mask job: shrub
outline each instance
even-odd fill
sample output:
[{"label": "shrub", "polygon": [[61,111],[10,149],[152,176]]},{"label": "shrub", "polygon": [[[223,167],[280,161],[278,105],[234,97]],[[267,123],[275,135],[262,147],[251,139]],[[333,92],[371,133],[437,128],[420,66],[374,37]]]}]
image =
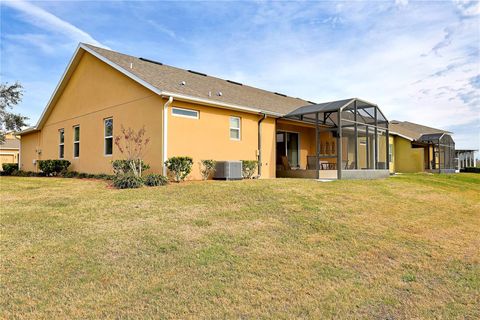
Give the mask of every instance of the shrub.
[{"label": "shrub", "polygon": [[468,167],[460,169],[460,172],[471,173],[480,173],[480,168],[476,167]]},{"label": "shrub", "polygon": [[216,161],[214,160],[201,160],[200,163],[201,169],[201,173],[203,180],[207,180],[215,171]]},{"label": "shrub", "polygon": [[25,177],[34,177],[41,176],[41,174],[39,173],[34,172],[30,171],[16,170],[12,172],[12,176]]},{"label": "shrub", "polygon": [[3,171],[3,175],[8,175],[6,176],[12,175],[13,172],[17,170],[18,170],[18,164],[14,163],[3,163],[2,166]]},{"label": "shrub", "polygon": [[257,168],[258,162],[259,161],[253,160],[242,160],[242,172],[243,178],[248,179],[252,178]]},{"label": "shrub", "polygon": [[79,173],[77,177],[81,179],[83,179],[88,178],[88,174],[86,173]]},{"label": "shrub", "polygon": [[[115,175],[131,173],[133,173],[131,162],[132,160],[113,160],[112,163],[113,170]],[[138,168],[141,161],[142,167],[141,172],[142,172],[149,169],[150,167],[149,165],[144,163],[140,160],[137,160],[133,162],[135,162],[136,168]]]},{"label": "shrub", "polygon": [[114,176],[113,175],[103,174],[99,174],[95,175],[96,180],[97,179],[108,180],[113,180]]},{"label": "shrub", "polygon": [[116,175],[113,179],[113,186],[118,189],[139,188],[143,185],[143,180],[142,178],[137,176],[132,173],[127,173],[129,174]]},{"label": "shrub", "polygon": [[178,157],[172,157],[165,161],[165,165],[166,165],[169,171],[173,173],[175,181],[178,182],[183,181],[190,173],[192,169],[193,164],[193,160],[191,157],[185,156],[182,156]]},{"label": "shrub", "polygon": [[151,139],[145,137],[146,130],[144,126],[140,130],[136,131],[131,128],[125,129],[121,124],[121,135],[115,136],[114,140],[115,144],[122,155],[124,155],[129,166],[129,171],[131,171],[135,176],[140,177],[142,176],[143,166],[143,156],[146,151],[146,147]]},{"label": "shrub", "polygon": [[167,184],[168,182],[167,176],[166,178],[165,176],[158,174],[149,174],[144,177],[144,184],[148,186],[162,186]]},{"label": "shrub", "polygon": [[63,172],[67,172],[68,166],[69,168],[70,162],[67,160],[60,160],[54,159],[56,160],[39,160],[38,162],[40,170],[46,175],[48,176],[52,176],[58,175]]},{"label": "shrub", "polygon": [[69,178],[75,178],[79,176],[79,173],[75,171],[68,171],[62,175],[64,176],[62,177]]}]

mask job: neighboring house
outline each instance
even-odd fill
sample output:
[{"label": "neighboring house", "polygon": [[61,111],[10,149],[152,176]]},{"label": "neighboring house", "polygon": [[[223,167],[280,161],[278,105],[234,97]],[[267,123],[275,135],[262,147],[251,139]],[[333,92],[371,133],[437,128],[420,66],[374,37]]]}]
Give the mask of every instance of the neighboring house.
[{"label": "neighboring house", "polygon": [[164,162],[169,156],[192,156],[195,163],[190,179],[200,179],[199,161],[203,159],[226,160],[259,160],[259,176],[263,178],[287,177],[368,178],[388,176],[389,161],[388,122],[377,105],[355,98],[319,104],[279,93],[262,90],[233,81],[216,78],[196,71],[180,69],[147,59],[135,57],[84,44],[80,44],[36,126],[21,132],[21,170],[38,171],[37,160],[63,158],[72,162],[70,170],[92,173],[111,173],[111,160],[122,157],[113,141],[122,126],[137,129],[144,127],[151,140],[145,159],[153,172],[165,172]]},{"label": "neighboring house", "polygon": [[0,144],[0,171],[1,169],[3,163],[19,163],[19,156],[20,140],[12,133],[7,133],[5,137],[5,142]]},{"label": "neighboring house", "polygon": [[452,133],[444,130],[429,127],[405,121],[403,122],[394,120],[390,122],[390,134],[393,139],[394,158],[391,167],[393,172],[405,173],[420,172],[426,171],[431,172],[450,173],[455,171],[455,144],[452,137]]},{"label": "neighboring house", "polygon": [[463,168],[470,167],[474,167],[476,166],[475,155],[476,149],[456,149],[455,152],[455,156],[457,163],[457,167],[455,167],[459,170]]}]

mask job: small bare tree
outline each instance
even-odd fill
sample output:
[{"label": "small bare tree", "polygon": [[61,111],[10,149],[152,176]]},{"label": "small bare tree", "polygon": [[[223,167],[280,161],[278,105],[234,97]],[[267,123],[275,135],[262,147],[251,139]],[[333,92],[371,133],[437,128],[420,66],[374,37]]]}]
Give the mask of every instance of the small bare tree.
[{"label": "small bare tree", "polygon": [[144,168],[143,158],[145,154],[146,147],[150,140],[150,138],[145,136],[146,131],[144,125],[140,130],[136,131],[131,128],[125,129],[121,124],[121,135],[115,136],[114,140],[115,144],[119,150],[125,157],[125,159],[133,174],[138,177],[141,177],[143,166]]}]

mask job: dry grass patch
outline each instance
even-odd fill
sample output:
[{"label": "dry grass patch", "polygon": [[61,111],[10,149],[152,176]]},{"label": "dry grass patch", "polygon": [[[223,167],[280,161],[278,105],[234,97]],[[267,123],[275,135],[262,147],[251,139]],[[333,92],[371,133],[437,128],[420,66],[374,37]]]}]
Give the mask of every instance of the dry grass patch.
[{"label": "dry grass patch", "polygon": [[70,179],[0,177],[1,225],[1,282],[0,317],[25,319],[36,318],[264,318],[282,319],[301,318],[354,318],[377,319],[448,318],[479,319],[480,291],[480,176],[472,174],[450,175],[404,175],[376,181],[339,181],[328,183],[287,179],[228,182],[191,182],[164,187],[129,190],[114,190],[106,188],[105,182]]}]

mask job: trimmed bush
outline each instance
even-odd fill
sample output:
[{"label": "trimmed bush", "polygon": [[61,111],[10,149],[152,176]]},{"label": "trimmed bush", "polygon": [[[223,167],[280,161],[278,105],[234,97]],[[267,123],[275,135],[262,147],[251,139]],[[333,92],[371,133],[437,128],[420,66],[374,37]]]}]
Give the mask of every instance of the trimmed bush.
[{"label": "trimmed bush", "polygon": [[202,160],[200,161],[201,173],[203,180],[207,180],[210,176],[214,174],[216,165],[216,161],[214,160]]},{"label": "trimmed bush", "polygon": [[244,179],[251,179],[255,173],[256,169],[257,171],[258,161],[254,160],[242,160],[242,174]]},{"label": "trimmed bush", "polygon": [[165,176],[158,174],[149,174],[144,177],[144,184],[148,186],[163,186],[167,184],[168,182],[167,176],[166,178]]},{"label": "trimmed bush", "polygon": [[12,174],[12,176],[25,177],[37,177],[42,175],[39,173],[34,172],[30,171],[15,170]]},{"label": "trimmed bush", "polygon": [[62,175],[64,176],[62,177],[69,178],[77,178],[79,175],[79,173],[75,171],[68,171]]},{"label": "trimmed bush", "polygon": [[15,172],[13,171],[18,171],[18,164],[14,163],[3,163],[2,165],[3,173],[1,174],[8,176],[13,174]]},{"label": "trimmed bush", "polygon": [[106,174],[99,174],[95,175],[96,180],[97,179],[108,180],[113,180],[115,176]]},{"label": "trimmed bush", "polygon": [[62,173],[66,173],[70,163],[68,160],[59,160],[55,159],[53,160],[39,160],[38,162],[40,170],[46,175],[49,176],[54,176],[58,175]]},{"label": "trimmed bush", "polygon": [[134,175],[133,173],[127,173],[129,174],[120,175],[116,175],[113,179],[113,186],[118,189],[140,188],[143,184],[143,179]]},{"label": "trimmed bush", "polygon": [[476,167],[468,167],[460,169],[460,172],[471,173],[480,173],[480,168]]},{"label": "trimmed bush", "polygon": [[[129,160],[116,160],[112,161],[112,167],[115,175],[133,173]],[[149,169],[150,167],[149,165],[142,162],[142,172]],[[137,160],[135,165],[139,166],[141,160]]]},{"label": "trimmed bush", "polygon": [[170,172],[174,175],[174,180],[177,182],[183,181],[190,173],[192,169],[193,164],[193,160],[191,157],[185,156],[180,156],[178,157],[172,157],[165,161],[165,164]]}]

